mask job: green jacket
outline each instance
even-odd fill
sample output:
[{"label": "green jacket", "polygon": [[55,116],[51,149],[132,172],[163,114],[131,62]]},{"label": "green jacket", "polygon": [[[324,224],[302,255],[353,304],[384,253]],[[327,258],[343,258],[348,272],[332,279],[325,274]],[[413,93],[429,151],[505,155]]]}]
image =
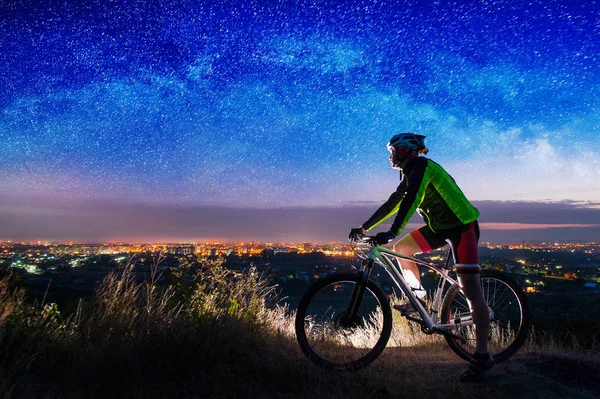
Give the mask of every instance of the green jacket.
[{"label": "green jacket", "polygon": [[366,230],[370,230],[397,212],[397,214],[390,230],[397,235],[401,232],[416,209],[428,226],[434,231],[448,229],[473,222],[479,217],[480,213],[467,199],[454,180],[440,165],[424,157],[418,157],[408,163],[401,173],[401,182],[397,189],[390,197],[373,215],[363,226]]}]

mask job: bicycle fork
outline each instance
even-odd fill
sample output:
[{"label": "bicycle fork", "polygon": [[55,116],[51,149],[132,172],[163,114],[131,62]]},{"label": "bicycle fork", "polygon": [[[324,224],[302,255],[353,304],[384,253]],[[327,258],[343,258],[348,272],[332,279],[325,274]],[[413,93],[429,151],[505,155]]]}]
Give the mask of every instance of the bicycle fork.
[{"label": "bicycle fork", "polygon": [[374,260],[370,259],[365,259],[362,263],[362,267],[359,273],[361,277],[360,281],[353,289],[350,300],[347,310],[347,314],[350,316],[350,320],[352,320],[356,317],[366,289],[367,283],[370,277],[374,263]]}]

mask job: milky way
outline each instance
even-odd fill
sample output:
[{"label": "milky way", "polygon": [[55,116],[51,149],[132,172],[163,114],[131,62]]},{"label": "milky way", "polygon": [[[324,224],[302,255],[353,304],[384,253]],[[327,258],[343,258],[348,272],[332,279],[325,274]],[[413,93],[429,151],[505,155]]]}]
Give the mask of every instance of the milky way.
[{"label": "milky way", "polygon": [[393,133],[413,131],[426,135],[431,157],[446,167],[472,200],[600,202],[600,68],[600,5],[593,1],[475,1],[341,2],[277,1],[199,2],[84,1],[4,2],[0,11],[0,191],[14,202],[33,198],[87,200],[181,206],[221,206],[263,208],[352,204],[384,200],[397,184],[397,173],[388,167],[386,144]]}]

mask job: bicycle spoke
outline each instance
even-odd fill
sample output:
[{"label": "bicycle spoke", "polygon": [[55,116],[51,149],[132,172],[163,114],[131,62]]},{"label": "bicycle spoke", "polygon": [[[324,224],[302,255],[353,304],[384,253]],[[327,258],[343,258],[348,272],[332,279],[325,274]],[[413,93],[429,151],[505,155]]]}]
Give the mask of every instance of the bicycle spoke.
[{"label": "bicycle spoke", "polygon": [[296,322],[299,340],[306,344],[303,348],[312,360],[320,366],[344,369],[352,369],[374,360],[378,353],[374,353],[374,349],[377,345],[379,353],[385,347],[391,327],[391,311],[387,300],[386,303],[389,321],[385,327],[384,312],[382,308],[383,293],[377,294],[373,291],[376,287],[366,288],[356,312],[351,314],[349,305],[355,289],[357,285],[357,281],[332,281],[312,293],[308,303],[299,311]]},{"label": "bicycle spoke", "polygon": [[500,313],[503,312],[512,306],[519,306],[515,302],[514,292],[508,288],[504,288],[503,293],[501,298],[498,302],[489,304],[496,313]]},{"label": "bicycle spoke", "polygon": [[[501,311],[506,309],[513,304],[512,299],[511,293],[509,292],[503,296],[502,301],[497,302],[489,305],[496,311]],[[507,302],[506,306],[502,307],[502,305],[506,302]]]},{"label": "bicycle spoke", "polygon": [[[490,334],[488,342],[488,350],[496,358],[503,360],[507,358],[519,348],[524,341],[528,322],[523,319],[526,311],[523,307],[524,295],[518,286],[500,273],[484,271],[481,277],[481,286],[483,298],[493,312],[494,316],[490,323]],[[468,314],[468,302],[461,291],[456,288],[447,294],[442,311],[442,322],[453,323],[459,314],[463,317]],[[446,339],[453,350],[462,357],[468,360],[475,349],[476,338],[474,325],[457,327],[454,333],[464,338],[466,342],[462,343],[458,340],[450,338]]]}]

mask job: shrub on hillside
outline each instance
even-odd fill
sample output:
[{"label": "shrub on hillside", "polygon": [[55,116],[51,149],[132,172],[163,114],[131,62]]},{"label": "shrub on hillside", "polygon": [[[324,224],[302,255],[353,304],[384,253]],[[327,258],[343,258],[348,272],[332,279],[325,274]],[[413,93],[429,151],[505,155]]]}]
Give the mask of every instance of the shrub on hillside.
[{"label": "shrub on hillside", "polygon": [[162,279],[158,266],[162,257],[155,256],[149,280],[136,281],[132,260],[121,269],[110,272],[89,301],[81,301],[75,314],[64,317],[54,304],[26,304],[22,290],[11,285],[7,277],[0,281],[0,392],[38,394],[37,388],[44,390],[114,393],[122,385],[152,386],[162,381],[199,379],[197,373],[205,373],[201,380],[226,386],[230,379],[210,382],[213,368],[238,367],[256,369],[257,353],[270,353],[259,347],[270,347],[273,329],[268,320],[291,322],[281,311],[268,309],[266,303],[275,291],[253,268],[235,276],[223,267],[221,259],[204,260],[202,268],[195,270],[196,278],[191,281],[184,274],[171,276],[170,285],[158,284]]}]

